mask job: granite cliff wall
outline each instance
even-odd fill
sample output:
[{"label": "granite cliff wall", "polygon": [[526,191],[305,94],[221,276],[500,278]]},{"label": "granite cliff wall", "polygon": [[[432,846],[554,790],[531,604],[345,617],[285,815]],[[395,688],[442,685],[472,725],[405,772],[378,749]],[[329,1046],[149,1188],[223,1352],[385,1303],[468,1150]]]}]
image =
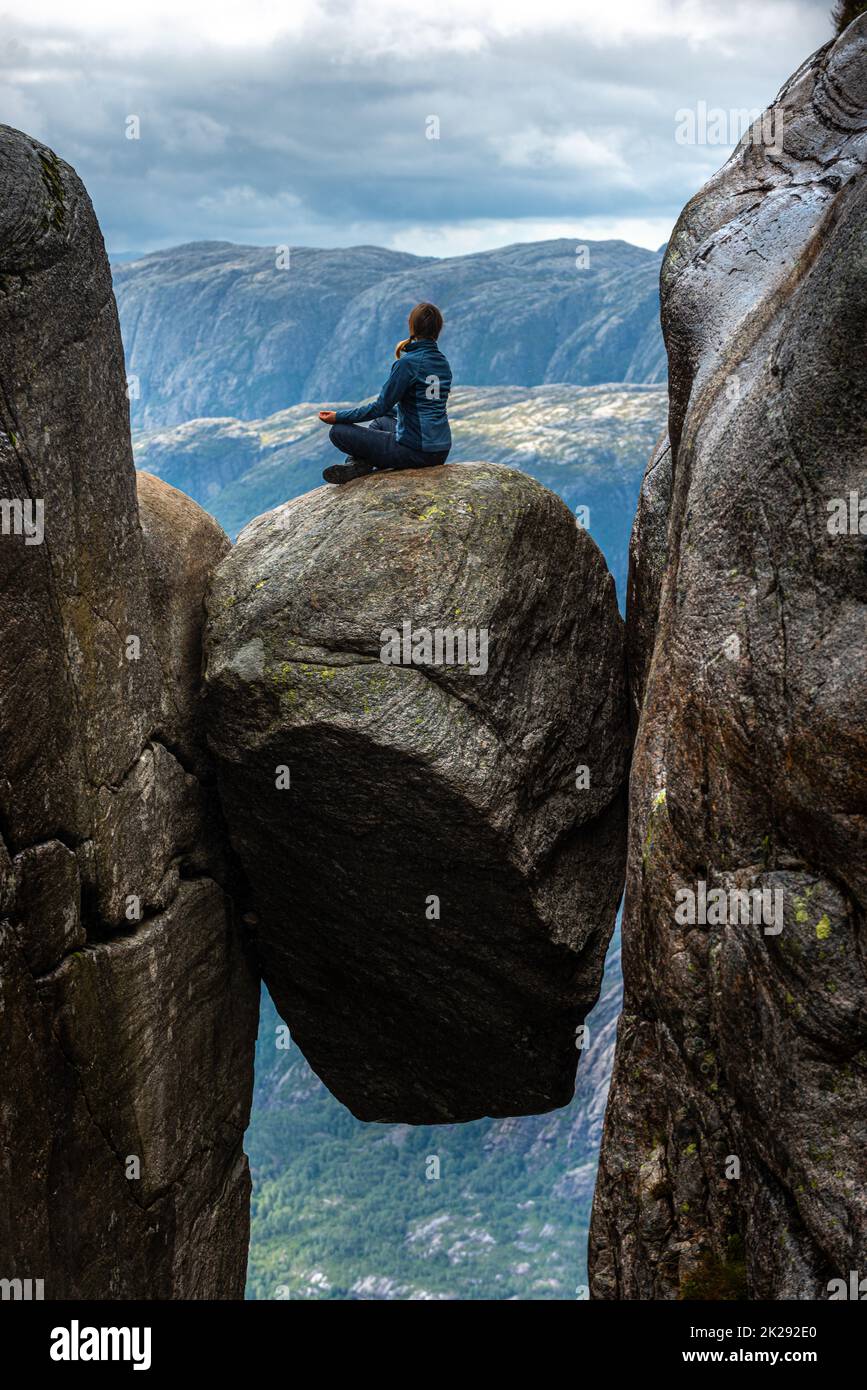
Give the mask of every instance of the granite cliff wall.
[{"label": "granite cliff wall", "polygon": [[661,303],[670,372],[669,432],[650,461],[633,534],[627,641],[637,738],[631,775],[629,855],[623,937],[625,991],[591,1232],[591,1283],[595,1298],[824,1298],[830,1281],[867,1268],[867,965],[865,853],[867,682],[864,483],[867,446],[867,15],[792,76],[762,126],[683,210],[661,269]]},{"label": "granite cliff wall", "polygon": [[0,126],[0,763],[0,1072],[0,1275],[43,1279],[45,1298],[240,1298],[246,1262],[249,1179],[241,1142],[249,1113],[258,992],[224,890],[227,872],[222,830],[203,759],[196,710],[204,590],[210,571],[229,545],[219,528],[196,505],[156,479],[136,479],[130,447],[124,364],[107,258],[89,199],[74,171],[34,139]]}]

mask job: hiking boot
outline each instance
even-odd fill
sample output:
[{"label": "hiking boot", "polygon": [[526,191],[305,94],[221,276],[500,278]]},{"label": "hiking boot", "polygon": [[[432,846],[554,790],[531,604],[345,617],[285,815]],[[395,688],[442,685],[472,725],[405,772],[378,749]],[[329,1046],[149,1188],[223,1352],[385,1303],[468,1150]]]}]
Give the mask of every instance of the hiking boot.
[{"label": "hiking boot", "polygon": [[333,465],[324,469],[322,476],[326,482],[334,484],[344,484],[356,478],[365,476],[375,470],[372,464],[352,458],[345,463]]}]

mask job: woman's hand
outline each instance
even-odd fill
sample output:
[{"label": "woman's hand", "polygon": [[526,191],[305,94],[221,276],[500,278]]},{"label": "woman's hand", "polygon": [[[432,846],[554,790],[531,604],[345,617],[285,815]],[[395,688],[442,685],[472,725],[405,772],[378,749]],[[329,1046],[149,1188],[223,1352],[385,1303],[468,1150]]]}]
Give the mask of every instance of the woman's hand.
[{"label": "woman's hand", "polygon": [[321,409],[318,413],[320,420],[330,425],[336,423],[336,413],[332,410]]}]

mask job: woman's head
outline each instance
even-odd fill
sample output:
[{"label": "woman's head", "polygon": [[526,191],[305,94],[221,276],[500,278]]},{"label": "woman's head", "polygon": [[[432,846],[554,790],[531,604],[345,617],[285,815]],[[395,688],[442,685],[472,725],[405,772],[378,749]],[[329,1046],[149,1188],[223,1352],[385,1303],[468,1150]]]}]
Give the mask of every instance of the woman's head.
[{"label": "woman's head", "polygon": [[410,335],[408,339],[403,340],[397,345],[396,354],[398,358],[411,339],[428,339],[437,340],[443,327],[443,316],[436,306],[428,302],[421,302],[414,307],[409,315],[408,323]]},{"label": "woman's head", "polygon": [[414,307],[410,313],[408,323],[411,337],[437,340],[443,326],[443,316],[436,306],[428,302],[421,302]]}]

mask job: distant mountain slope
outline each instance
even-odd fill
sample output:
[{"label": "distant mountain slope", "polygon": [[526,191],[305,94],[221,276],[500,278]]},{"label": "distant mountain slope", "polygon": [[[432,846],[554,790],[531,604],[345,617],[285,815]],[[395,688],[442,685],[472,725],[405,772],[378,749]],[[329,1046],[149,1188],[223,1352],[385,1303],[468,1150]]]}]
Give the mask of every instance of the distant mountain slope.
[{"label": "distant mountain slope", "polygon": [[421,298],[439,303],[447,320],[443,341],[457,381],[465,385],[599,384],[604,382],[657,383],[665,380],[665,357],[658,321],[659,253],[615,241],[586,243],[589,261],[582,269],[574,241],[566,239],[516,245],[471,255],[444,259],[422,258],[370,246],[335,250],[292,249],[288,269],[277,268],[274,248],[243,247],[221,242],[191,243],[112,268],[129,372],[139,379],[139,395],[130,401],[134,427],[170,426],[195,417],[262,418],[304,400],[327,404],[374,395],[386,375],[409,308]]},{"label": "distant mountain slope", "polygon": [[243,247],[224,242],[195,242],[112,267],[128,373],[139,377],[141,396],[130,401],[132,425],[176,423],[197,416],[236,414],[243,418],[271,413],[307,397],[306,383],[319,354],[356,296],[389,276],[425,261],[410,255],[374,247],[328,250],[294,249],[287,269],[277,269],[275,248]]},{"label": "distant mountain slope", "polygon": [[[458,388],[450,410],[454,440],[451,461],[485,460],[515,465],[558,493],[571,508],[589,507],[589,531],[606,556],[622,597],[625,584],[629,530],[647,457],[666,420],[667,396],[663,387],[610,385],[585,388],[566,386]],[[135,434],[136,464],[182,489],[210,510],[232,535],[252,517],[321,484],[321,468],[339,457],[328,441],[328,431],[318,420],[314,404],[298,405],[262,420],[197,419],[174,428]]]},{"label": "distant mountain slope", "polygon": [[[253,1176],[252,1221],[247,1297],[255,1299],[572,1299],[586,1295],[586,1238],[621,995],[619,928],[610,945],[600,1000],[588,1020],[589,1044],[580,1061],[575,1097],[568,1107],[545,1115],[444,1126],[377,1125],[360,1123],[330,1095],[293,1044],[287,1052],[277,1047],[279,1018],[267,994],[263,998],[256,1057],[253,1113],[245,1141]],[[428,1178],[430,1157],[440,1158],[440,1178]]]}]

